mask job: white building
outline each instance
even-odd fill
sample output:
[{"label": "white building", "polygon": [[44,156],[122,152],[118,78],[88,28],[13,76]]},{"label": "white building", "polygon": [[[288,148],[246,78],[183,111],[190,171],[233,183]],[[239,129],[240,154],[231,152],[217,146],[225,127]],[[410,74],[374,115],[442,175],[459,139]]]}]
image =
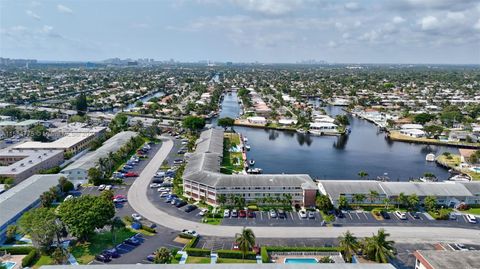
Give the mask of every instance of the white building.
[{"label": "white building", "polygon": [[247,119],[249,123],[263,125],[267,124],[267,121],[265,117],[257,116],[253,116],[255,117],[248,117]]}]

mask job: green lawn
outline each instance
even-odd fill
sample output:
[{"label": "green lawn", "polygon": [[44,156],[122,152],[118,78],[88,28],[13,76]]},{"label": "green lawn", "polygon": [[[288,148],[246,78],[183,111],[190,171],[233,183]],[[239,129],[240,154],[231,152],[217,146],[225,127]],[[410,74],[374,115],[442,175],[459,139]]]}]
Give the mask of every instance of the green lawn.
[{"label": "green lawn", "polygon": [[255,260],[250,260],[244,259],[246,260],[238,259],[222,258],[218,258],[217,263],[232,264],[250,263],[257,263],[257,261]]},{"label": "green lawn", "polygon": [[136,234],[136,233],[126,228],[115,232],[116,236],[115,240],[113,241],[111,232],[106,232],[94,235],[90,238],[89,242],[81,243],[77,243],[77,245],[73,247],[72,252],[71,252],[80,264],[86,264],[93,260],[95,256],[104,250],[112,247],[120,243],[124,240]]},{"label": "green lawn", "polygon": [[39,259],[33,266],[32,268],[35,269],[42,267],[40,266],[48,265],[52,265],[54,263],[52,258],[50,256],[42,255]]},{"label": "green lawn", "polygon": [[461,212],[472,214],[480,215],[480,208],[471,208],[465,211],[463,211]]},{"label": "green lawn", "polygon": [[179,264],[179,262],[182,256],[181,254],[176,254],[176,256],[172,258],[171,262],[169,263],[174,264]]},{"label": "green lawn", "polygon": [[207,222],[205,223],[212,225],[220,225],[222,223],[223,219],[224,218],[212,218],[206,217],[208,218],[203,218],[207,220]]},{"label": "green lawn", "polygon": [[209,257],[198,257],[188,256],[186,262],[188,264],[210,264],[211,260],[211,258]]}]

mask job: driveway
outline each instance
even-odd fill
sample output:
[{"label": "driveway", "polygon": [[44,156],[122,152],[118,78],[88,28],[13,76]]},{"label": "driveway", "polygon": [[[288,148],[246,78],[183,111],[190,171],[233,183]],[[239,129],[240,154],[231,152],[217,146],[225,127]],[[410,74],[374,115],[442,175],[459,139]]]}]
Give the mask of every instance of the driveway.
[{"label": "driveway", "polygon": [[[425,242],[454,241],[469,243],[480,242],[480,230],[475,229],[444,227],[399,227],[391,226],[387,227],[381,226],[356,226],[354,227],[251,227],[257,237],[262,238],[296,238],[300,237],[311,238],[330,238],[340,236],[348,230],[360,237],[370,236],[381,228],[385,229],[390,233],[393,240],[413,243],[416,242]],[[133,183],[128,192],[128,199],[131,207],[138,213],[151,221],[163,226],[176,230],[187,229],[195,230],[200,234],[206,236],[231,237],[240,231],[243,226],[214,226],[180,218],[169,214],[156,207],[147,197],[147,192],[150,181],[162,163],[168,156],[174,145],[173,141],[167,137],[162,137],[163,143],[160,149]]]}]

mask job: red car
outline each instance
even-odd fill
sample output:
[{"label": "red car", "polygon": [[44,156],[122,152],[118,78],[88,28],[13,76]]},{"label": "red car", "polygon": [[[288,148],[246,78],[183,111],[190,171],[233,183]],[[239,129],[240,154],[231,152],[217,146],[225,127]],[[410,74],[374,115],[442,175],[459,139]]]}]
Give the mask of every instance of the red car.
[{"label": "red car", "polygon": [[245,216],[247,215],[245,210],[240,210],[239,213],[239,217],[243,218],[247,217]]},{"label": "red car", "polygon": [[125,177],[138,177],[138,174],[134,172],[127,172],[126,174],[125,172]]},{"label": "red car", "polygon": [[255,218],[256,215],[254,211],[250,210],[248,210],[247,213],[248,218]]}]

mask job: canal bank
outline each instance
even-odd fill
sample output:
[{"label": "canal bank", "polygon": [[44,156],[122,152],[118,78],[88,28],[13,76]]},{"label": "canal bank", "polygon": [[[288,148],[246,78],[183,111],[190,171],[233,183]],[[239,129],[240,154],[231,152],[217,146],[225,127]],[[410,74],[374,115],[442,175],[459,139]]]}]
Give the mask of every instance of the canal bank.
[{"label": "canal bank", "polygon": [[[422,177],[426,173],[431,173],[441,180],[447,179],[450,175],[447,170],[434,162],[426,162],[425,157],[428,153],[433,153],[437,156],[444,152],[457,153],[457,148],[439,145],[412,144],[401,142],[395,142],[385,137],[385,133],[378,131],[377,127],[368,121],[347,115],[350,123],[351,134],[347,136],[329,137],[325,136],[321,137],[287,131],[254,128],[235,126],[234,130],[241,133],[248,138],[251,149],[248,153],[248,158],[255,160],[256,166],[263,169],[264,173],[284,173],[289,174],[308,173],[312,178],[325,179],[360,179],[358,173],[363,170],[369,174],[368,179],[387,176],[393,181],[406,181]],[[240,112],[236,94],[225,95],[219,117],[226,117],[237,118]],[[339,114],[345,114],[341,107],[328,106],[324,107],[328,114],[334,117]]]}]

